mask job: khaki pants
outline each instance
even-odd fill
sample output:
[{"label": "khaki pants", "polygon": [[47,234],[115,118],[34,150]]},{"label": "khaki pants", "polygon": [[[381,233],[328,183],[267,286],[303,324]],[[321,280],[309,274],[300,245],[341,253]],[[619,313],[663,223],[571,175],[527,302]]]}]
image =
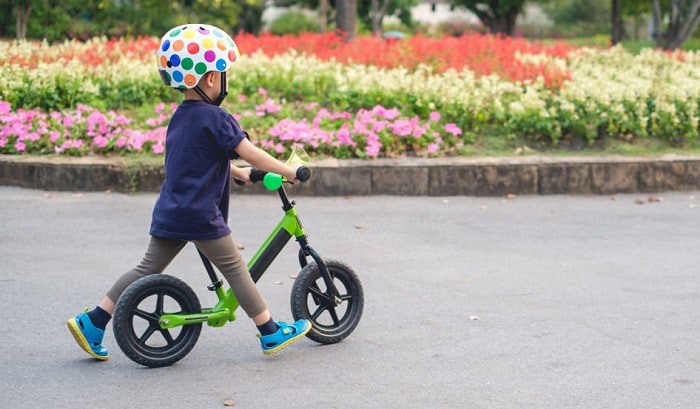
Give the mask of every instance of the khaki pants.
[{"label": "khaki pants", "polygon": [[[240,305],[249,317],[253,317],[263,312],[267,307],[261,295],[250,276],[248,269],[233,241],[231,234],[215,240],[197,240],[193,241],[198,250],[202,252],[223,275],[233,291]],[[147,275],[161,273],[187,243],[187,241],[162,239],[152,236],[147,251],[138,266],[124,274],[117,280],[107,293],[107,297],[116,303],[119,297],[130,284]]]}]

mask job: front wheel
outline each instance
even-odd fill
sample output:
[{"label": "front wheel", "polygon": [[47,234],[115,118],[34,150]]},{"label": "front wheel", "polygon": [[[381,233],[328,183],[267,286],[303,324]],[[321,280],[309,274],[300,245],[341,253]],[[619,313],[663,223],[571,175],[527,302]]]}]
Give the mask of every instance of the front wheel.
[{"label": "front wheel", "polygon": [[331,344],[339,342],[351,334],[358,324],[362,315],[364,302],[363,287],[358,277],[350,267],[338,261],[328,260],[326,263],[328,270],[339,293],[335,298],[329,291],[320,272],[318,265],[314,262],[307,265],[302,269],[294,283],[291,295],[291,309],[295,320],[306,319],[312,322],[312,330],[306,335],[311,339],[322,344]]},{"label": "front wheel", "polygon": [[116,340],[122,351],[132,360],[147,367],[161,367],[171,365],[186,356],[196,344],[201,331],[201,323],[191,324],[169,329],[161,329],[159,321],[163,314],[188,314],[201,312],[200,302],[192,289],[179,278],[163,274],[154,274],[142,278],[131,284],[119,298],[113,316],[113,328]]}]

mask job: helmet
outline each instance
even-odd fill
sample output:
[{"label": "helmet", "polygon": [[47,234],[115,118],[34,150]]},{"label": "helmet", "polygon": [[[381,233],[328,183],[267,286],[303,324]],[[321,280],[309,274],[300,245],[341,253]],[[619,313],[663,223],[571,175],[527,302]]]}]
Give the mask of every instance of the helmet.
[{"label": "helmet", "polygon": [[232,63],[236,61],[240,55],[237,46],[226,32],[214,26],[202,24],[186,24],[172,29],[163,36],[157,52],[158,68],[163,82],[168,86],[183,90],[195,88],[204,74],[211,71],[226,72]]}]

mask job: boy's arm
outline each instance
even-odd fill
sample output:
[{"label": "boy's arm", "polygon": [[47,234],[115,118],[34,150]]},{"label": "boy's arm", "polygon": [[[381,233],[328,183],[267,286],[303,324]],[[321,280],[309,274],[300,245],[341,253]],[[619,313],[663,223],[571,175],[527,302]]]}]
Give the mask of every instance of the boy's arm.
[{"label": "boy's arm", "polygon": [[241,158],[253,166],[262,170],[279,174],[287,178],[288,181],[296,182],[296,167],[290,167],[268,154],[268,153],[252,144],[248,139],[243,139],[235,150]]}]

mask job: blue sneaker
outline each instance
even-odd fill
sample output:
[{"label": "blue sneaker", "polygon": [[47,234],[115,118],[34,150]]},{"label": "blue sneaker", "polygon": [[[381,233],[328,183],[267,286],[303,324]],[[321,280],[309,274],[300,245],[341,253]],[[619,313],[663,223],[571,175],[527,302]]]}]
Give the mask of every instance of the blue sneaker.
[{"label": "blue sneaker", "polygon": [[100,360],[106,360],[109,358],[109,354],[106,348],[102,346],[102,342],[104,335],[104,331],[94,326],[92,322],[86,313],[82,313],[77,316],[68,320],[67,323],[68,328],[80,347],[93,357]]},{"label": "blue sneaker", "polygon": [[279,351],[288,345],[304,337],[311,329],[311,323],[307,320],[302,319],[297,321],[292,324],[288,324],[283,322],[276,322],[279,328],[275,333],[267,335],[257,335],[260,339],[262,348],[264,354],[269,355]]}]

